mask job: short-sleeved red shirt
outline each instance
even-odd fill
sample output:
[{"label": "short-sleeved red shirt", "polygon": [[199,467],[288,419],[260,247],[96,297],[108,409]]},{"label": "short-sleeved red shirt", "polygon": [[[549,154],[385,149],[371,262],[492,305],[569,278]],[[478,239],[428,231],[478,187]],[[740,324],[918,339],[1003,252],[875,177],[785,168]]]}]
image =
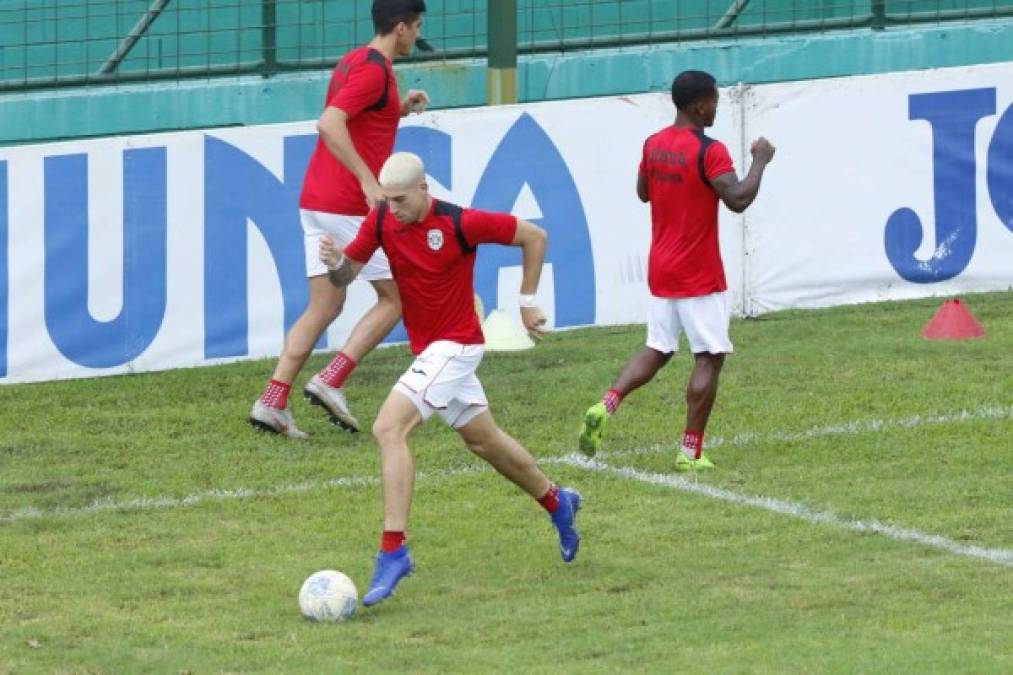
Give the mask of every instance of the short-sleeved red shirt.
[{"label": "short-sleeved red shirt", "polygon": [[[357,152],[375,176],[393,150],[401,109],[398,89],[391,62],[377,50],[365,46],[350,51],[335,67],[328,89],[324,107],[337,107],[348,115],[347,128]],[[322,139],[318,139],[316,147],[307,169],[299,205],[304,209],[344,215],[367,215],[368,209],[358,178],[341,163],[327,148]]]},{"label": "short-sleeved red shirt", "polygon": [[[393,276],[401,296],[404,322],[413,354],[419,354],[430,344],[438,340],[447,340],[463,344],[484,344],[484,338],[474,304],[473,282],[476,246],[483,243],[511,244],[516,234],[517,219],[511,215],[463,208],[434,199],[424,221],[407,224],[401,223],[385,208],[373,209],[344,253],[349,259],[365,263],[381,245],[389,260]],[[379,228],[376,221],[381,210],[385,214]]]},{"label": "short-sleeved red shirt", "polygon": [[652,239],[648,267],[648,285],[653,296],[674,298],[702,296],[727,289],[718,236],[718,198],[709,181],[734,169],[728,150],[722,143],[705,136],[701,129],[671,126],[649,137],[644,144],[640,173],[647,181],[652,217]]}]

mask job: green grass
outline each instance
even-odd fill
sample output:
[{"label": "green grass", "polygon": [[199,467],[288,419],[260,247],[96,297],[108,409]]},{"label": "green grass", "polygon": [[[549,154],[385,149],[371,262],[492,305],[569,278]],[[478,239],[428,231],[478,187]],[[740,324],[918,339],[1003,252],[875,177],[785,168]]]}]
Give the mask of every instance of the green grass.
[{"label": "green grass", "polygon": [[[410,536],[418,570],[390,601],[339,625],[314,625],[300,618],[295,598],[303,578],[319,568],[340,568],[366,590],[381,523],[377,452],[368,434],[342,435],[302,399],[293,402],[297,420],[313,439],[299,443],[252,432],[245,416],[274,364],[264,361],[174,372],[0,387],[0,673],[646,672],[755,673],[1007,673],[1013,671],[1013,567],[842,525],[873,521],[999,552],[1013,549],[1013,293],[965,297],[990,334],[985,340],[929,343],[918,336],[939,300],[778,313],[732,324],[737,353],[728,359],[708,437],[718,470],[697,480],[743,498],[768,497],[831,515],[823,524],[678,489],[561,463],[575,447],[580,416],[644,342],[642,326],[559,332],[530,352],[488,354],[480,372],[498,422],[544,460],[549,475],[584,492],[581,554],[569,567],[560,562],[553,531],[539,507],[468,454],[454,433],[433,420],[412,437],[419,473]],[[651,383],[628,399],[610,424],[601,461],[645,473],[673,474],[671,447],[682,432],[688,359],[681,355]],[[349,382],[354,410],[365,425],[411,358],[396,346],[372,354]],[[327,482],[340,476],[372,479],[352,486]],[[298,385],[329,358],[315,355]],[[964,410],[968,419],[938,419]]]}]

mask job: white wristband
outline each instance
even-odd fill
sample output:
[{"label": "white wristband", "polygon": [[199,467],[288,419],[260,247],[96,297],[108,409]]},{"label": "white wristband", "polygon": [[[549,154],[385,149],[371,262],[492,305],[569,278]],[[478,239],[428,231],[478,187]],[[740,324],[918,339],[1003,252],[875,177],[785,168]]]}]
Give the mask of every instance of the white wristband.
[{"label": "white wristband", "polygon": [[335,270],[341,267],[344,262],[345,257],[343,253],[339,258],[334,265],[327,265],[329,270]]},{"label": "white wristband", "polygon": [[536,307],[535,301],[537,297],[533,294],[529,295],[523,294],[519,294],[519,306],[522,308],[531,308]]}]

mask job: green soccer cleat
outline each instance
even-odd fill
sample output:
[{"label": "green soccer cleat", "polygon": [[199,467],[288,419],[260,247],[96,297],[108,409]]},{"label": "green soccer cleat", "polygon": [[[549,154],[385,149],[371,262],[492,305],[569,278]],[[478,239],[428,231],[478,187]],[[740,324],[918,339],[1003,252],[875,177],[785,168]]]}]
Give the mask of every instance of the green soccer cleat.
[{"label": "green soccer cleat", "polygon": [[707,470],[714,469],[715,465],[709,460],[705,454],[701,452],[700,456],[697,460],[690,459],[680,448],[677,452],[675,467],[677,472],[685,472]]},{"label": "green soccer cleat", "polygon": [[585,456],[592,457],[596,454],[601,444],[603,434],[607,426],[608,418],[607,410],[603,402],[598,402],[586,411],[579,439],[579,449]]}]

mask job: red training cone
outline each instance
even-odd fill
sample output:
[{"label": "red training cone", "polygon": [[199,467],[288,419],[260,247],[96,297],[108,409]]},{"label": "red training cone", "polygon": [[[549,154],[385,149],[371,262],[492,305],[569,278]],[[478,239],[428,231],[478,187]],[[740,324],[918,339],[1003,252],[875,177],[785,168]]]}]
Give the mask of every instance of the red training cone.
[{"label": "red training cone", "polygon": [[961,340],[985,337],[985,331],[983,327],[959,299],[946,300],[922,331],[922,337],[932,340]]}]

